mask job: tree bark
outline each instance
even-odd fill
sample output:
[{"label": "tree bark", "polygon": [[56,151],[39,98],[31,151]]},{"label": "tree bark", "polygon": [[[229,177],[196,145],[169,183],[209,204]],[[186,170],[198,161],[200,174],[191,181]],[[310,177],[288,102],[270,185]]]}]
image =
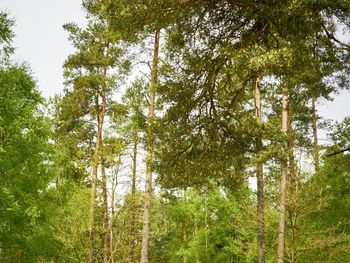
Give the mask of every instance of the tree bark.
[{"label": "tree bark", "polygon": [[319,160],[319,151],[318,138],[317,119],[316,102],[316,98],[313,94],[312,99],[312,123],[313,133],[314,147],[313,158],[314,156],[315,173],[318,174],[319,172],[320,167]]},{"label": "tree bark", "polygon": [[[280,190],[279,220],[279,225],[278,242],[277,263],[284,263],[285,238],[285,228],[286,202],[287,198],[286,197],[287,177],[288,169],[287,155],[286,153],[282,155],[281,166]],[[286,136],[288,136],[287,131],[288,133],[288,90],[286,87],[283,89],[282,102],[282,133]],[[286,152],[287,150],[287,145],[285,142],[283,147]]]},{"label": "tree bark", "polygon": [[150,227],[151,204],[152,190],[152,172],[153,150],[154,139],[153,130],[153,126],[155,106],[155,99],[156,91],[158,84],[158,70],[159,50],[160,30],[157,30],[155,34],[154,51],[152,68],[151,77],[150,89],[149,94],[150,99],[148,116],[147,139],[148,141],[147,146],[146,169],[146,179],[144,199],[143,229],[142,232],[141,259],[141,263],[148,263],[148,253],[149,247]]},{"label": "tree bark", "polygon": [[[263,162],[259,160],[256,166],[257,188],[257,206],[258,228],[258,263],[265,263],[265,237],[264,230],[265,226],[264,201],[264,189],[263,166]],[[261,108],[261,104],[260,83],[259,78],[257,78],[254,93],[255,110],[257,121],[261,121],[262,115]],[[260,134],[256,141],[256,149],[258,154],[262,149],[262,140]]]}]

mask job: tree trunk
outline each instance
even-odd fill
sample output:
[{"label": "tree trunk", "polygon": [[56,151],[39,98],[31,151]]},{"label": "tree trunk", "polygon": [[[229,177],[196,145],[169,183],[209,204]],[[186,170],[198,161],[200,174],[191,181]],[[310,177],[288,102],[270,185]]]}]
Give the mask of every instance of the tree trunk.
[{"label": "tree trunk", "polygon": [[[287,155],[283,154],[281,162],[281,167],[280,190],[280,194],[279,217],[279,225],[278,242],[277,263],[284,263],[285,237],[285,225],[286,197],[287,176],[288,168]],[[288,130],[288,89],[284,87],[282,98],[282,133],[286,136],[288,136],[287,132]],[[284,143],[283,149],[287,151],[287,145],[288,144]]]},{"label": "tree trunk", "polygon": [[110,238],[109,242],[110,246],[110,258],[111,263],[114,263],[114,248],[113,244],[114,240],[114,235],[113,228],[114,224],[115,208],[115,195],[118,182],[118,177],[120,161],[120,154],[115,169],[115,173],[112,177],[112,184],[111,203],[111,208],[110,227],[109,225],[110,233]]},{"label": "tree trunk", "polygon": [[109,222],[108,205],[107,186],[107,179],[105,169],[105,165],[103,161],[102,163],[102,181],[103,201],[103,209],[104,213],[103,220],[103,234],[104,246],[103,253],[104,259],[103,263],[108,263],[109,261]]},{"label": "tree trunk", "polygon": [[297,242],[296,244],[297,230],[298,208],[298,181],[296,167],[296,163],[294,157],[293,149],[291,149],[290,158],[289,156],[290,170],[290,179],[291,177],[290,188],[291,188],[290,195],[289,209],[290,225],[291,230],[290,237],[290,262],[292,263],[296,263],[297,257]]},{"label": "tree trunk", "polygon": [[[265,221],[264,216],[265,218],[264,211],[264,189],[263,166],[263,162],[259,160],[256,166],[257,188],[257,206],[258,228],[258,263],[265,263],[265,237],[264,233]],[[259,78],[257,78],[255,88],[254,94],[255,110],[257,121],[261,121],[261,115],[262,117],[261,108],[261,99]],[[256,149],[258,154],[262,149],[262,140],[260,134],[256,141]]]},{"label": "tree trunk", "polygon": [[[108,263],[109,261],[109,222],[108,207],[107,184],[107,179],[106,175],[105,170],[104,154],[100,154],[102,161],[101,160],[102,177],[102,181],[103,203],[103,239],[103,243],[104,247],[103,252],[103,257],[104,263]],[[103,141],[102,137],[103,131],[103,125],[107,107],[107,101],[106,94],[107,86],[106,81],[104,81],[100,94],[102,102],[101,113],[101,118],[102,122],[101,129],[101,150],[103,147]],[[104,74],[105,79],[107,76],[107,71],[108,69],[107,62],[105,59]],[[107,45],[107,49],[109,45],[109,43],[108,42]],[[108,53],[107,52],[106,59],[108,55]]]},{"label": "tree trunk", "polygon": [[319,172],[320,167],[319,160],[319,151],[318,138],[317,121],[316,102],[316,98],[313,94],[312,99],[312,124],[313,130],[314,150],[313,154],[315,166],[315,171],[317,175]]},{"label": "tree trunk", "polygon": [[101,112],[100,110],[99,101],[98,103],[98,96],[96,99],[96,108],[98,113],[97,120],[98,123],[96,141],[94,155],[93,159],[92,184],[91,190],[90,209],[88,232],[89,232],[88,249],[88,263],[94,263],[94,219],[96,200],[97,179],[98,173],[99,160],[100,150],[102,143],[102,138],[103,126],[106,109],[106,101],[102,99]]},{"label": "tree trunk", "polygon": [[155,99],[156,91],[158,83],[158,70],[159,50],[160,30],[157,30],[155,35],[154,50],[151,78],[150,88],[149,95],[150,99],[148,116],[147,139],[148,140],[147,145],[146,170],[146,179],[144,199],[143,229],[142,234],[141,263],[148,263],[148,253],[149,247],[150,227],[151,204],[152,188],[152,172],[153,150],[154,139],[153,130],[153,126],[155,106]]},{"label": "tree trunk", "polygon": [[[290,262],[292,263],[296,263],[297,255],[297,245],[296,240],[297,234],[297,230],[298,208],[298,181],[296,167],[296,162],[294,156],[294,151],[292,147],[290,150],[289,158],[290,170],[290,174],[291,182],[290,187],[292,190],[290,193],[290,198],[292,199],[290,203],[290,207],[289,211],[290,217],[291,239],[290,244],[291,244],[291,248],[290,255],[291,255]],[[292,143],[291,147],[295,146]]]},{"label": "tree trunk", "polygon": [[137,200],[136,191],[137,167],[137,159],[138,139],[138,135],[137,130],[134,134],[133,139],[133,153],[132,160],[133,164],[132,169],[132,177],[131,198],[131,203],[130,224],[130,231],[129,250],[130,248],[129,255],[129,261],[132,262],[136,262],[135,255],[136,232],[136,204]]},{"label": "tree trunk", "polygon": [[288,128],[289,140],[287,144],[288,146],[288,153],[289,169],[290,181],[289,200],[288,204],[289,210],[288,208],[290,219],[291,236],[290,247],[290,263],[296,263],[297,253],[296,239],[297,229],[298,207],[298,185],[297,168],[296,161],[294,155],[294,146],[295,136],[294,131],[292,126],[294,115],[293,106],[291,102],[289,102],[288,109]]}]

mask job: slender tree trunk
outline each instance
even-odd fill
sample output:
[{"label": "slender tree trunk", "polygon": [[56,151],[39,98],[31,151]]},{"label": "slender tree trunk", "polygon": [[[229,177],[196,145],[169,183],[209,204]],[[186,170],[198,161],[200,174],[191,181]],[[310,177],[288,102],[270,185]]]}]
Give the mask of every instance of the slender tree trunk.
[{"label": "slender tree trunk", "polygon": [[[281,166],[280,191],[279,219],[278,247],[277,258],[277,263],[284,263],[285,238],[285,231],[286,199],[287,201],[286,195],[287,179],[288,167],[287,156],[285,153],[283,157],[282,155]],[[285,87],[283,91],[282,100],[282,133],[287,136],[288,126],[288,89]],[[287,151],[287,146],[285,143],[283,149]]]},{"label": "slender tree trunk", "polygon": [[[104,154],[100,154],[102,159],[101,163],[102,175],[102,181],[103,203],[103,239],[103,243],[104,247],[103,252],[103,257],[104,263],[108,263],[109,261],[109,220],[108,207],[107,184],[107,179],[105,171],[105,169]],[[102,102],[101,107],[101,118],[102,122],[101,131],[101,149],[103,149],[103,141],[102,137],[103,131],[103,125],[106,112],[107,108],[107,100],[106,95],[107,85],[106,81],[104,81],[100,94]],[[107,53],[105,61],[104,72],[104,77],[107,78],[107,74],[108,66],[107,61],[108,53]],[[107,48],[108,50],[109,43],[107,43]]]},{"label": "slender tree trunk", "polygon": [[289,210],[288,208],[290,219],[291,237],[290,245],[291,243],[290,252],[291,257],[290,260],[291,263],[296,263],[297,251],[296,240],[297,228],[298,206],[298,185],[297,168],[296,161],[294,155],[294,131],[292,126],[294,115],[293,106],[291,102],[289,102],[288,107],[288,128],[289,140],[287,144],[288,146],[288,153],[289,169],[290,181],[289,200],[288,204]]},{"label": "slender tree trunk", "polygon": [[[113,228],[114,224],[115,208],[115,195],[117,184],[117,177],[119,170],[119,168],[117,168],[116,169],[115,175],[113,175],[112,180],[111,207],[110,227],[110,238],[109,242],[110,246],[110,259],[111,263],[114,263],[114,248],[113,244],[114,240],[114,235]],[[118,160],[118,162],[117,167],[119,166],[119,161],[121,160]]]},{"label": "slender tree trunk", "polygon": [[[290,172],[290,176],[291,180],[290,185],[291,190],[290,193],[290,200],[289,204],[290,208],[289,207],[290,225],[291,230],[290,241],[290,262],[292,263],[296,263],[297,255],[297,242],[296,244],[297,230],[298,208],[298,181],[296,167],[296,162],[294,157],[293,148],[292,149],[291,147],[289,156]],[[293,147],[293,145],[290,146]]]},{"label": "slender tree trunk", "polygon": [[[95,207],[96,191],[97,179],[97,175],[98,159],[96,162],[96,157],[94,157],[93,167],[92,180],[91,194],[90,203],[89,225],[88,228],[89,235],[88,246],[88,261],[89,263],[93,263],[94,261],[94,232],[93,234],[94,228],[94,221]],[[96,144],[95,151],[94,155],[98,155],[98,152],[100,140],[98,137]]]},{"label": "slender tree trunk", "polygon": [[290,172],[291,182],[290,186],[292,190],[290,194],[291,202],[289,212],[290,210],[290,217],[291,239],[291,247],[290,256],[291,254],[290,262],[292,263],[296,263],[297,255],[297,246],[296,242],[297,232],[298,207],[298,180],[297,176],[296,165],[294,157],[293,149],[291,149],[290,158],[289,157],[290,168]]},{"label": "slender tree trunk", "polygon": [[130,231],[129,250],[130,248],[129,254],[129,258],[130,262],[136,262],[135,255],[136,232],[136,204],[137,200],[136,191],[137,167],[137,159],[138,139],[138,135],[137,131],[135,131],[133,137],[133,153],[132,160],[133,164],[132,169],[132,177],[131,198],[131,203],[130,224]]},{"label": "slender tree trunk", "polygon": [[143,225],[142,234],[141,263],[148,263],[148,253],[149,247],[150,227],[151,204],[152,190],[152,173],[153,149],[154,140],[153,129],[153,125],[155,106],[155,99],[156,91],[158,83],[158,70],[159,50],[160,30],[157,30],[155,35],[154,50],[153,60],[151,76],[150,90],[149,95],[150,99],[148,116],[147,143],[146,171],[146,179],[144,199],[144,204]]},{"label": "slender tree trunk", "polygon": [[102,105],[101,110],[98,102],[98,98],[96,98],[96,108],[98,113],[97,120],[98,124],[96,142],[94,154],[93,158],[92,185],[91,189],[90,210],[88,232],[89,232],[88,249],[88,263],[94,263],[94,217],[95,213],[96,197],[97,181],[99,161],[100,150],[102,143],[102,136],[103,126],[106,109],[106,105],[105,101],[102,101]]},{"label": "slender tree trunk", "polygon": [[[113,228],[114,224],[115,208],[114,209],[115,203],[115,196],[114,198],[115,189],[113,185],[112,188],[111,205],[111,210],[110,227],[110,249],[109,247],[110,253],[110,259],[111,263],[114,263],[114,248],[113,244],[114,240],[114,235]],[[113,179],[112,185],[113,184],[115,183]]]},{"label": "slender tree trunk", "polygon": [[320,173],[319,172],[320,167],[319,160],[319,151],[318,138],[317,119],[316,102],[316,98],[313,94],[312,99],[312,122],[313,132],[314,148],[313,146],[314,153],[313,153],[315,169],[316,174]]},{"label": "slender tree trunk", "polygon": [[[263,166],[263,162],[259,160],[256,166],[257,188],[257,206],[258,228],[258,263],[265,263],[265,237],[264,230],[265,226],[264,201],[264,189]],[[261,99],[259,78],[257,78],[256,81],[254,96],[256,117],[258,121],[261,121],[262,114],[261,109]],[[262,140],[259,136],[256,143],[257,152],[259,153],[262,148]]]},{"label": "slender tree trunk", "polygon": [[103,163],[102,161],[102,181],[103,201],[103,208],[104,212],[103,221],[103,233],[104,247],[103,251],[104,259],[103,263],[108,263],[109,261],[109,222],[108,205],[107,186],[107,180],[104,161]]}]

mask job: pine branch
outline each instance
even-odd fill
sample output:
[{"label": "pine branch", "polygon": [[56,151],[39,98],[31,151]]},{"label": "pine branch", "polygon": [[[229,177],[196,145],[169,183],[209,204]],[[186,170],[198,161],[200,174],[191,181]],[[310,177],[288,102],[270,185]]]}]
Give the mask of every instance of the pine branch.
[{"label": "pine branch", "polygon": [[337,151],[333,153],[326,155],[326,157],[329,157],[334,156],[347,151],[350,151],[350,147],[348,147],[348,148],[340,150],[341,151]]}]

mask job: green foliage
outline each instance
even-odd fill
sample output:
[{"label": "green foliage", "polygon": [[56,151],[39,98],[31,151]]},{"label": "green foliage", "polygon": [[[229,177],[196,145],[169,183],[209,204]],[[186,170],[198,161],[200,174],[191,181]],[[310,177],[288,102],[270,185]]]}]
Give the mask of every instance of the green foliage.
[{"label": "green foliage", "polygon": [[79,182],[83,181],[88,176],[87,167],[90,165],[93,153],[92,149],[93,145],[94,131],[94,124],[85,120],[82,111],[86,110],[85,106],[74,104],[77,100],[75,92],[71,92],[62,97],[55,97],[52,101],[51,111],[53,116],[51,126],[53,131],[54,149],[53,161],[55,168],[54,170],[56,179],[60,181],[67,179],[72,179]]},{"label": "green foliage", "polygon": [[[117,210],[114,216],[113,221],[113,236],[114,258],[115,262],[132,262],[132,258],[139,258],[141,250],[141,244],[140,240],[142,229],[142,215],[141,211],[142,207],[142,193],[138,192],[134,196],[127,194],[124,198],[124,202],[116,206]],[[132,216],[135,216],[135,221],[133,222]],[[157,214],[156,210],[154,214]]]},{"label": "green foliage", "polygon": [[54,204],[54,208],[53,215],[50,222],[52,227],[54,228],[54,237],[59,244],[57,251],[55,253],[55,262],[81,262],[85,260],[87,253],[87,238],[88,224],[89,202],[89,198],[90,194],[89,190],[72,182],[68,181],[51,191],[49,198]]},{"label": "green foliage", "polygon": [[[246,200],[250,198],[248,191],[241,188],[241,194],[235,196],[228,193],[219,188],[216,187],[201,191],[194,190],[178,191],[167,194],[159,201],[161,206],[156,205],[154,224],[154,238],[151,247],[151,262],[183,262],[185,257],[188,262],[195,262],[196,258],[203,262],[253,262],[254,252],[251,245],[254,240],[254,223],[249,224],[249,215],[254,209],[249,201]],[[181,193],[181,197],[177,196]]]},{"label": "green foliage", "polygon": [[[345,261],[350,257],[348,247],[350,238],[349,215],[350,202],[350,189],[349,185],[350,157],[347,152],[329,157],[325,157],[323,166],[319,175],[310,179],[304,189],[301,199],[308,204],[304,209],[304,214],[302,214],[300,226],[305,235],[301,235],[299,239],[300,244],[300,262],[308,262],[312,261],[327,262],[340,262]],[[349,118],[345,118],[343,122],[338,123],[332,134],[333,142],[343,147],[349,144],[350,140],[349,133],[350,129],[349,122]],[[327,150],[327,152],[334,152],[334,146]]]},{"label": "green foliage", "polygon": [[48,142],[49,135],[48,122],[40,110],[43,100],[37,89],[33,78],[25,66],[11,66],[0,70],[0,156],[0,194],[1,204],[0,243],[1,251],[0,256],[2,260],[9,261],[31,262],[40,257],[50,253],[52,249],[52,232],[44,227],[46,222],[45,195],[51,177],[49,170],[50,146]]},{"label": "green foliage", "polygon": [[[102,262],[104,238],[102,196],[103,187],[98,178],[94,222],[89,221],[90,174],[94,166],[96,174],[102,166],[108,177],[109,196],[106,201],[114,201],[108,207],[110,228],[107,232],[111,242],[109,253],[115,262],[135,262],[141,251],[142,201],[135,182],[131,194],[123,190],[119,176],[130,175],[129,147],[133,150],[132,158],[137,159],[136,175],[145,161],[138,158],[146,129],[147,81],[135,75],[140,63],[148,54],[147,47],[150,33],[160,30],[165,40],[161,45],[157,111],[154,124],[155,170],[158,184],[152,201],[150,262],[257,262],[257,228],[255,191],[247,187],[247,178],[255,174],[256,163],[264,163],[265,190],[265,240],[266,262],[275,262],[278,232],[278,182],[282,158],[288,159],[288,186],[286,248],[286,260],[293,262],[346,262],[349,258],[350,226],[349,152],[345,152],[324,158],[319,171],[315,176],[308,153],[316,151],[309,135],[318,117],[309,102],[326,99],[349,83],[349,45],[338,40],[339,29],[350,30],[350,3],[344,0],[302,1],[255,1],[113,0],[87,0],[82,2],[89,20],[85,29],[71,22],[63,26],[75,50],[64,62],[65,94],[51,100],[51,121],[44,117],[43,110],[45,106],[28,67],[10,64],[14,22],[6,12],[0,12],[0,197],[0,262],[85,262],[88,251],[88,232],[94,224],[94,254],[96,262]],[[350,147],[350,118],[330,128],[333,145],[324,149],[327,154]],[[288,94],[288,134],[281,132],[281,98],[286,89]],[[258,78],[263,108],[261,121],[256,118],[253,93]],[[104,141],[95,152],[98,128]]]}]

